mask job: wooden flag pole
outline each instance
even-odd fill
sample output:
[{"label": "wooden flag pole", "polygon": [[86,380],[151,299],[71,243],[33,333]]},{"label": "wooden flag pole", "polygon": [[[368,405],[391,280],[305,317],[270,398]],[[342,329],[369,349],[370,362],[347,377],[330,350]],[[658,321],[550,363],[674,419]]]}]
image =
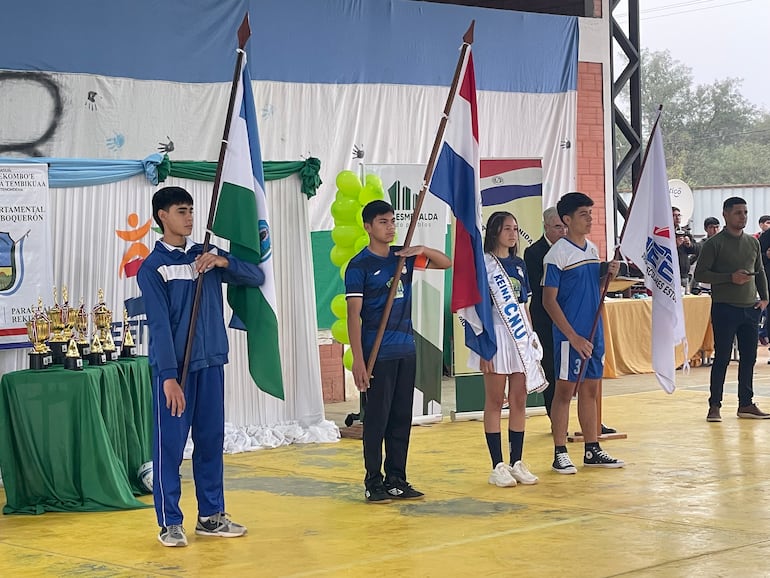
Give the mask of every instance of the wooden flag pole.
[{"label": "wooden flag pole", "polygon": [[[474,19],[463,37],[463,43],[451,86],[447,99],[428,163],[424,175],[423,180],[402,248],[408,248],[411,243],[428,186],[441,146],[450,111],[457,92],[461,70],[468,50],[473,42]],[[400,257],[388,295],[373,346],[367,364],[367,373],[371,376],[392,307],[406,257]]]},{"label": "wooden flag pole", "polygon": [[[215,216],[221,182],[224,158],[226,153],[231,125],[231,120],[243,61],[245,53],[244,47],[251,34],[247,12],[237,32],[239,45],[224,128],[217,165],[202,251],[204,255],[209,249],[211,234],[211,230]],[[181,373],[179,385],[184,390],[189,371],[189,366],[199,310],[203,284],[203,276],[205,272],[200,272],[197,280]]]},{"label": "wooden flag pole", "polygon": [[[460,54],[450,89],[429,159],[404,242],[402,248],[408,248],[411,243],[430,179],[439,153],[450,111],[457,92],[462,66],[468,50],[473,42],[473,35],[475,20],[473,20],[464,35]],[[394,275],[380,321],[371,352],[367,361],[367,374],[371,379],[378,352],[381,345],[406,258],[400,256]],[[362,435],[362,426],[354,426],[341,429],[342,437],[361,439]],[[365,411],[367,398],[365,390],[361,395],[359,419],[362,423],[365,419]]]},{"label": "wooden flag pole", "polygon": [[[404,249],[411,245],[415,230],[422,206],[428,186],[428,182],[433,172],[446,128],[446,124],[456,95],[465,56],[473,41],[473,28],[476,22],[474,19],[463,36],[463,43],[452,83],[444,108],[444,112],[433,142],[433,147],[426,167],[419,193],[404,241]],[[400,257],[393,278],[380,322],[366,367],[366,371],[371,376],[382,342],[382,337],[385,333],[396,292],[406,257]]]},{"label": "wooden flag pole", "polygon": [[[614,254],[614,259],[619,260],[621,256],[619,247],[622,242],[631,213],[633,209],[637,191],[647,160],[649,152],[649,146],[658,127],[662,111],[662,105],[659,105],[658,111],[648,141],[638,178],[632,189],[632,197]],[[609,288],[610,276],[608,272],[604,279],[598,307],[594,317],[591,331],[587,341],[593,343],[603,309],[604,301]],[[601,379],[597,396],[597,420],[598,434],[604,439],[625,439],[627,434],[607,434],[601,436]],[[585,373],[587,366],[587,359],[581,359],[580,371],[575,386],[574,393],[578,394],[580,386],[584,380]],[[568,436],[568,441],[581,441],[582,437],[581,432],[576,432],[574,436]]]}]

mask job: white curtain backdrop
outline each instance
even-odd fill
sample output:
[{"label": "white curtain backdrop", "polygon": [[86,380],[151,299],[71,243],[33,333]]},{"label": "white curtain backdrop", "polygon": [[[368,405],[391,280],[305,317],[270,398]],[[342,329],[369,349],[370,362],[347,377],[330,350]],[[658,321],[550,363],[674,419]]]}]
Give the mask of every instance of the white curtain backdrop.
[{"label": "white curtain backdrop", "polygon": [[[263,159],[323,158],[320,176],[324,183],[309,204],[309,223],[312,231],[333,229],[329,208],[335,196],[335,177],[339,171],[358,167],[351,154],[353,144],[364,147],[366,164],[426,164],[448,94],[448,87],[387,84],[323,84],[268,81],[253,81],[255,104],[258,114]],[[230,83],[189,84],[58,73],[50,75],[67,99],[58,130],[41,152],[49,157],[141,159],[154,152],[160,141],[173,140],[172,159],[217,159]],[[561,195],[576,188],[576,92],[537,94],[478,91],[480,158],[543,158],[543,207],[554,205]],[[46,96],[38,84],[19,82],[3,88],[8,106],[0,107],[0,125],[3,129],[3,141],[23,140],[24,134],[41,135],[47,128],[51,114]],[[99,92],[98,106],[94,109],[82,105],[82,96],[95,89]]]},{"label": "white curtain backdrop", "polygon": [[[258,390],[248,374],[245,333],[228,329],[230,341],[230,362],[225,371],[226,386],[225,415],[227,421],[225,451],[233,452],[294,443],[337,441],[339,434],[337,426],[324,418],[317,339],[317,329],[307,199],[300,191],[300,179],[295,175],[286,179],[265,183],[271,210],[271,232],[274,245],[279,314],[280,344],[286,401],[276,399]],[[133,212],[138,216],[139,227],[152,217],[151,198],[156,189],[142,176],[120,182],[96,187],[52,189],[54,281],[57,287],[68,286],[71,305],[76,305],[82,295],[89,310],[95,305],[98,288],[104,288],[106,304],[113,310],[113,322],[122,322],[123,300],[139,294],[135,279],[119,276],[119,263],[131,243],[120,238],[115,231],[132,229],[127,220]],[[195,201],[196,219],[193,239],[202,242],[212,188],[212,183],[171,178],[164,185],[180,185],[190,192]],[[0,350],[0,371],[5,372],[27,368],[27,349]],[[151,249],[160,235],[151,232],[139,241]],[[140,353],[146,353],[147,335],[137,335]],[[212,243],[227,249],[227,241],[214,237]],[[41,295],[46,306],[51,306],[52,294]],[[225,302],[226,315],[229,322],[230,310]],[[123,333],[117,329],[116,340]]]}]

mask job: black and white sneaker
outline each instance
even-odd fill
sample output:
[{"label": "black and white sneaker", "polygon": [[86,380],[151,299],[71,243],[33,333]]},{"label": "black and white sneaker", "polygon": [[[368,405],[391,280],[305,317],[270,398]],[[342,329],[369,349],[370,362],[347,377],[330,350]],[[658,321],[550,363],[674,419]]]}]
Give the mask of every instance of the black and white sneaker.
[{"label": "black and white sneaker", "polygon": [[577,474],[577,469],[571,460],[567,452],[556,452],[552,466],[552,470],[560,474]]},{"label": "black and white sneaker", "polygon": [[387,492],[381,482],[370,487],[365,490],[365,498],[369,503],[382,504],[386,504],[392,502],[391,496]]},{"label": "black and white sneaker", "polygon": [[589,467],[612,468],[622,468],[625,464],[623,460],[614,458],[601,448],[596,448],[594,449],[586,449],[584,456],[584,466]]},{"label": "black and white sneaker", "polygon": [[411,485],[404,480],[396,479],[392,480],[386,480],[384,485],[385,489],[390,496],[397,499],[412,500],[422,499],[424,497],[424,493],[420,492],[412,487]]}]

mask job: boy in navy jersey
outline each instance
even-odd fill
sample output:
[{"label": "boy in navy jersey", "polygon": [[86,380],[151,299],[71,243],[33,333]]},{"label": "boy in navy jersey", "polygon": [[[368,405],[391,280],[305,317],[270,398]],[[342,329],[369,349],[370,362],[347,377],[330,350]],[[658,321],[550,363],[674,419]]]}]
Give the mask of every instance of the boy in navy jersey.
[{"label": "boy in navy jersey", "polygon": [[[411,318],[411,285],[414,268],[448,269],[451,265],[450,259],[442,252],[422,246],[403,248],[389,245],[395,238],[396,227],[393,207],[384,201],[374,201],[363,207],[362,218],[371,243],[349,261],[345,276],[349,336],[353,359],[352,373],[358,390],[366,394],[365,414],[363,430],[363,450],[366,473],[365,482],[365,497],[371,503],[388,503],[393,499],[419,499],[424,496],[407,482],[406,467],[413,403],[416,357]],[[371,377],[366,368],[398,262],[403,255],[406,259]],[[383,439],[385,444],[384,481],[381,470]]]},{"label": "boy in navy jersey", "polygon": [[[599,323],[593,341],[589,341],[593,320],[600,303],[600,263],[598,249],[587,237],[591,230],[593,201],[584,193],[572,192],[563,196],[557,204],[557,211],[568,230],[567,235],[554,243],[544,258],[543,305],[553,321],[554,363],[557,381],[551,410],[552,430],[555,447],[553,470],[561,474],[574,474],[578,471],[567,454],[566,441],[570,405],[583,359],[586,365],[585,376],[578,392],[578,416],[585,440],[584,467],[618,468],[625,466],[623,461],[612,457],[598,445],[597,397],[603,372],[604,356],[603,325]],[[616,277],[619,266],[618,261],[611,261],[607,273]]]},{"label": "boy in navy jersey", "polygon": [[[193,199],[187,191],[179,187],[166,187],[156,192],[152,200],[154,218],[164,234],[140,268],[137,279],[144,300],[149,328],[149,359],[153,381],[153,494],[158,523],[161,529],[157,539],[165,546],[187,546],[187,539],[182,524],[183,516],[179,506],[181,491],[179,471],[188,434],[191,428],[194,443],[193,470],[198,506],[195,533],[204,536],[237,537],[246,534],[246,527],[231,521],[224,508],[223,480],[224,396],[224,365],[228,360],[228,342],[223,319],[222,282],[259,287],[264,281],[264,275],[258,266],[241,261],[212,245],[207,253],[202,252],[202,245],[193,243],[188,237],[193,226]],[[179,385],[197,278],[204,273],[201,298],[185,390]]]}]

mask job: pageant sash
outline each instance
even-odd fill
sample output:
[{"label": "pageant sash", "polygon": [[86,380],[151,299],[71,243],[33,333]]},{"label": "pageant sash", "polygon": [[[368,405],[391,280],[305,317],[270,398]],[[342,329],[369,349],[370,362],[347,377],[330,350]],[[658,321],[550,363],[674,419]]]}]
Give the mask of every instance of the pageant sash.
[{"label": "pageant sash", "polygon": [[485,253],[485,263],[490,276],[490,292],[494,306],[512,339],[525,371],[527,393],[533,393],[540,392],[547,388],[548,384],[540,362],[543,357],[543,350],[536,333],[534,332],[525,307],[519,303],[509,276],[496,256]]}]

